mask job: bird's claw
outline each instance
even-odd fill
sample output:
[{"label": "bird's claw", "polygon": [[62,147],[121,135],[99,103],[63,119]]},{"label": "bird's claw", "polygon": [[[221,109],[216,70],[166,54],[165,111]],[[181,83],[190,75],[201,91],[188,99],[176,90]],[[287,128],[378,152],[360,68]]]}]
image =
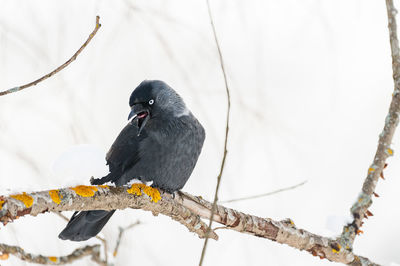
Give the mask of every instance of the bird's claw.
[{"label": "bird's claw", "polygon": [[94,178],[93,175],[90,179],[91,186],[92,185],[99,185],[101,180],[102,179],[96,178]]}]

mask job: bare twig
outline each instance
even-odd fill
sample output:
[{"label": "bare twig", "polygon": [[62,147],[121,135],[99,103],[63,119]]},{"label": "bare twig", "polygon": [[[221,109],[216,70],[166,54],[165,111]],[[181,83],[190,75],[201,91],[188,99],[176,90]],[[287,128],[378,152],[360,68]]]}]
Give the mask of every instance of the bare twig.
[{"label": "bare twig", "polygon": [[123,233],[141,223],[140,222],[139,220],[134,223],[133,223],[126,227],[119,227],[119,233],[117,241],[113,254],[114,257],[116,257],[118,253],[118,249],[120,245],[123,234]]},{"label": "bare twig", "polygon": [[[191,231],[204,238],[208,228],[201,218],[210,219],[214,204],[201,198],[182,192],[173,195],[162,191],[161,198],[157,195],[156,190],[150,187],[137,188],[135,184],[130,187],[85,186],[30,193],[25,193],[8,196],[0,196],[0,221],[5,224],[25,215],[31,215],[35,216],[41,213],[48,212],[94,210],[107,210],[131,208],[150,211],[155,215],[161,213],[184,225]],[[220,205],[215,206],[213,219],[228,229],[272,240],[301,250],[305,250],[313,255],[333,261],[354,265],[361,265],[361,262],[369,262],[363,265],[374,265],[366,259],[355,255],[351,250],[341,246],[338,240],[321,236],[296,227],[290,219],[279,221],[243,213]],[[210,238],[218,239],[213,229],[210,233]]]},{"label": "bare twig", "polygon": [[[103,248],[105,256],[105,263],[108,264],[108,249],[107,240],[97,235],[96,238],[96,239],[100,240],[103,244]],[[56,214],[63,219],[68,222],[69,220],[69,218],[64,215],[60,212],[55,212],[55,214]]]},{"label": "bare twig", "polygon": [[[4,244],[0,244],[0,251],[7,260],[9,253],[17,257],[22,260],[33,263],[40,264],[44,264],[59,265],[72,263],[74,261],[82,258],[87,256],[91,256],[91,259],[96,262],[100,265],[106,265],[106,263],[100,259],[100,255],[99,251],[100,245],[86,246],[85,247],[76,249],[69,255],[56,257],[57,256],[49,256],[37,255],[28,253],[22,248],[17,246],[13,246]],[[5,257],[4,254],[7,254]]]},{"label": "bare twig", "polygon": [[343,245],[351,248],[362,224],[362,220],[367,216],[368,209],[372,203],[372,196],[379,178],[385,166],[386,160],[389,156],[392,156],[394,152],[391,148],[392,139],[399,120],[400,108],[400,53],[397,35],[397,28],[395,16],[398,12],[394,7],[392,0],[386,0],[387,13],[388,17],[388,25],[390,36],[390,41],[392,58],[392,62],[394,85],[394,91],[392,95],[392,100],[390,105],[388,114],[385,120],[385,124],[382,132],[379,137],[378,147],[373,162],[369,168],[368,173],[363,185],[362,190],[356,201],[351,208],[351,212],[354,218],[353,222],[344,227],[340,240]]},{"label": "bare twig", "polygon": [[227,98],[227,102],[226,125],[225,130],[224,151],[219,174],[217,178],[217,183],[215,191],[213,204],[209,222],[208,230],[207,230],[203,247],[199,264],[201,266],[203,262],[207,246],[209,235],[211,228],[214,214],[216,206],[218,199],[218,193],[220,185],[221,179],[224,169],[227,153],[227,144],[229,131],[230,109],[230,92],[229,88],[225,69],[224,62],[215,27],[211,10],[209,0],[206,0],[207,6],[210,22],[213,32],[215,42],[217,47],[221,69],[223,74],[226,92]]},{"label": "bare twig", "polygon": [[62,70],[66,67],[77,58],[77,57],[93,38],[97,32],[101,25],[99,22],[100,17],[96,15],[96,24],[94,29],[85,42],[76,52],[72,57],[63,64],[51,72],[34,81],[27,84],[12,88],[4,91],[0,91],[0,96],[6,95],[15,92],[20,91],[26,88],[37,85],[38,83],[43,81],[57,73]]},{"label": "bare twig", "polygon": [[243,197],[229,200],[221,201],[219,202],[222,203],[230,203],[234,202],[247,200],[259,198],[276,194],[286,191],[294,189],[303,185],[308,181],[304,181],[300,183],[289,187],[283,188],[277,190],[262,194],[250,196],[248,197]]}]

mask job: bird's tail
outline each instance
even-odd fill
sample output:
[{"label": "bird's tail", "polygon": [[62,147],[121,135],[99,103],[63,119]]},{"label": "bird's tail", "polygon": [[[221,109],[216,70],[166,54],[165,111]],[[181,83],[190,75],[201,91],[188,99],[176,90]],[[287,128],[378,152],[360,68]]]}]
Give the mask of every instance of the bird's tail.
[{"label": "bird's tail", "polygon": [[110,211],[96,210],[88,211],[75,212],[68,223],[65,229],[59,234],[59,238],[64,240],[79,241],[83,241],[95,236],[101,231],[104,226],[108,221],[115,211],[115,210]]}]

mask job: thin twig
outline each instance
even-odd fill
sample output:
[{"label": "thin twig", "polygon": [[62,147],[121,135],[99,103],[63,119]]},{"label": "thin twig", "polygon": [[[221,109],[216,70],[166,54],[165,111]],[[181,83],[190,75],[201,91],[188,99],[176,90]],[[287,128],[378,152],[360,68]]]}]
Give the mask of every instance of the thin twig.
[{"label": "thin twig", "polygon": [[100,259],[100,255],[99,251],[100,245],[86,246],[82,248],[75,249],[71,254],[64,256],[50,256],[36,255],[31,253],[27,253],[23,248],[17,246],[13,246],[4,244],[0,244],[0,252],[2,252],[4,259],[8,259],[8,254],[12,254],[22,260],[33,263],[40,264],[44,264],[59,265],[72,263],[74,261],[82,258],[87,256],[91,256],[93,261],[97,262],[100,265],[106,265],[106,263]]},{"label": "thin twig", "polygon": [[276,194],[286,191],[294,189],[303,185],[308,181],[304,181],[300,183],[289,187],[283,188],[277,190],[262,194],[239,198],[223,201],[219,201],[219,203],[230,203],[234,202],[247,200],[259,198]]},{"label": "thin twig", "polygon": [[385,124],[382,132],[379,136],[379,141],[373,162],[369,168],[368,173],[363,185],[362,190],[356,201],[351,208],[351,212],[354,218],[353,222],[345,226],[340,239],[342,244],[351,248],[357,234],[362,232],[358,229],[362,226],[362,221],[368,214],[372,214],[368,210],[372,203],[372,196],[379,178],[386,164],[386,159],[390,156],[392,156],[394,152],[390,146],[399,120],[400,108],[400,53],[397,35],[397,28],[395,16],[398,12],[394,7],[392,0],[386,0],[387,13],[388,19],[388,25],[390,37],[394,86],[394,91],[392,95],[392,100],[390,105],[388,114],[385,120]]},{"label": "thin twig", "polygon": [[63,64],[57,68],[53,71],[49,73],[34,81],[27,84],[9,89],[4,91],[0,91],[0,96],[6,95],[12,93],[23,90],[24,89],[29,87],[34,86],[52,76],[66,67],[77,58],[77,57],[93,38],[96,34],[101,25],[99,22],[100,17],[96,15],[96,24],[94,29],[85,42],[76,52],[72,57]]},{"label": "thin twig", "polygon": [[119,233],[117,241],[113,254],[114,257],[116,257],[118,253],[118,249],[120,245],[123,234],[123,233],[141,223],[138,219],[136,222],[126,227],[119,227]]},{"label": "thin twig", "polygon": [[[100,240],[103,244],[103,246],[105,257],[105,263],[108,264],[108,249],[107,240],[99,236],[96,236],[96,239]],[[56,212],[57,215],[63,219],[68,222],[69,220],[69,218],[64,215],[60,212]]]},{"label": "thin twig", "polygon": [[223,74],[226,92],[227,98],[227,105],[226,124],[224,146],[224,151],[222,160],[219,174],[217,178],[217,183],[215,191],[213,204],[209,222],[208,230],[207,230],[203,247],[199,264],[201,266],[203,262],[205,254],[210,233],[217,202],[218,200],[218,193],[220,185],[221,179],[224,169],[227,153],[227,144],[229,131],[230,109],[230,92],[227,79],[224,63],[221,50],[217,36],[212,14],[210,6],[209,0],[206,0],[207,6],[210,22],[213,32],[215,42],[217,47],[221,69]]}]

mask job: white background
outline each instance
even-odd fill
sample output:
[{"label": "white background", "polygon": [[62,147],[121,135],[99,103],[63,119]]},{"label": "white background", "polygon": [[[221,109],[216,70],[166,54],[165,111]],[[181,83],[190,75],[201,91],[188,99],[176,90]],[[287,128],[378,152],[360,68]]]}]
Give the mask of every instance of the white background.
[{"label": "white background", "polygon": [[[220,190],[221,200],[263,193],[308,180],[305,185],[294,190],[260,199],[226,204],[244,212],[275,219],[292,218],[297,226],[318,234],[333,236],[341,232],[341,222],[349,213],[349,208],[358,195],[377,146],[378,136],[382,129],[393,89],[390,51],[385,1],[360,0],[252,1],[210,1],[224,58],[232,96],[232,107],[228,159]],[[8,1],[0,0],[0,90],[6,89],[27,83],[49,72],[68,59],[81,45],[93,29],[96,15],[101,15],[102,28],[74,63],[53,77],[29,89],[0,98],[0,183],[2,194],[17,191],[33,191],[88,183],[91,174],[101,175],[105,167],[95,167],[125,124],[129,110],[128,99],[133,89],[144,79],[162,79],[177,90],[206,129],[207,139],[195,171],[184,188],[189,193],[212,200],[223,149],[226,105],[225,89],[210,25],[205,1]],[[179,224],[166,217],[156,217],[139,210],[117,211],[102,232],[113,251],[119,226],[125,226],[139,219],[144,223],[126,233],[114,265],[198,265],[203,241]],[[398,223],[400,218],[398,189],[400,185],[399,141],[396,133],[393,145],[395,157],[389,159],[384,181],[379,181],[376,192],[382,197],[375,199],[371,211],[375,214],[363,226],[364,234],[356,239],[354,251],[386,266],[400,261],[398,241],[400,234]],[[271,241],[227,230],[219,230],[220,241],[210,241],[204,265],[333,265],[327,261]],[[57,236],[66,223],[53,213],[36,217],[24,217],[0,229],[0,242],[19,245],[29,252],[52,256],[65,255],[81,245],[100,242],[95,239],[82,244],[59,240]],[[12,256],[1,265],[27,265]],[[100,151],[81,153],[89,146],[74,146],[88,143]],[[93,264],[88,258],[73,265]]]}]

